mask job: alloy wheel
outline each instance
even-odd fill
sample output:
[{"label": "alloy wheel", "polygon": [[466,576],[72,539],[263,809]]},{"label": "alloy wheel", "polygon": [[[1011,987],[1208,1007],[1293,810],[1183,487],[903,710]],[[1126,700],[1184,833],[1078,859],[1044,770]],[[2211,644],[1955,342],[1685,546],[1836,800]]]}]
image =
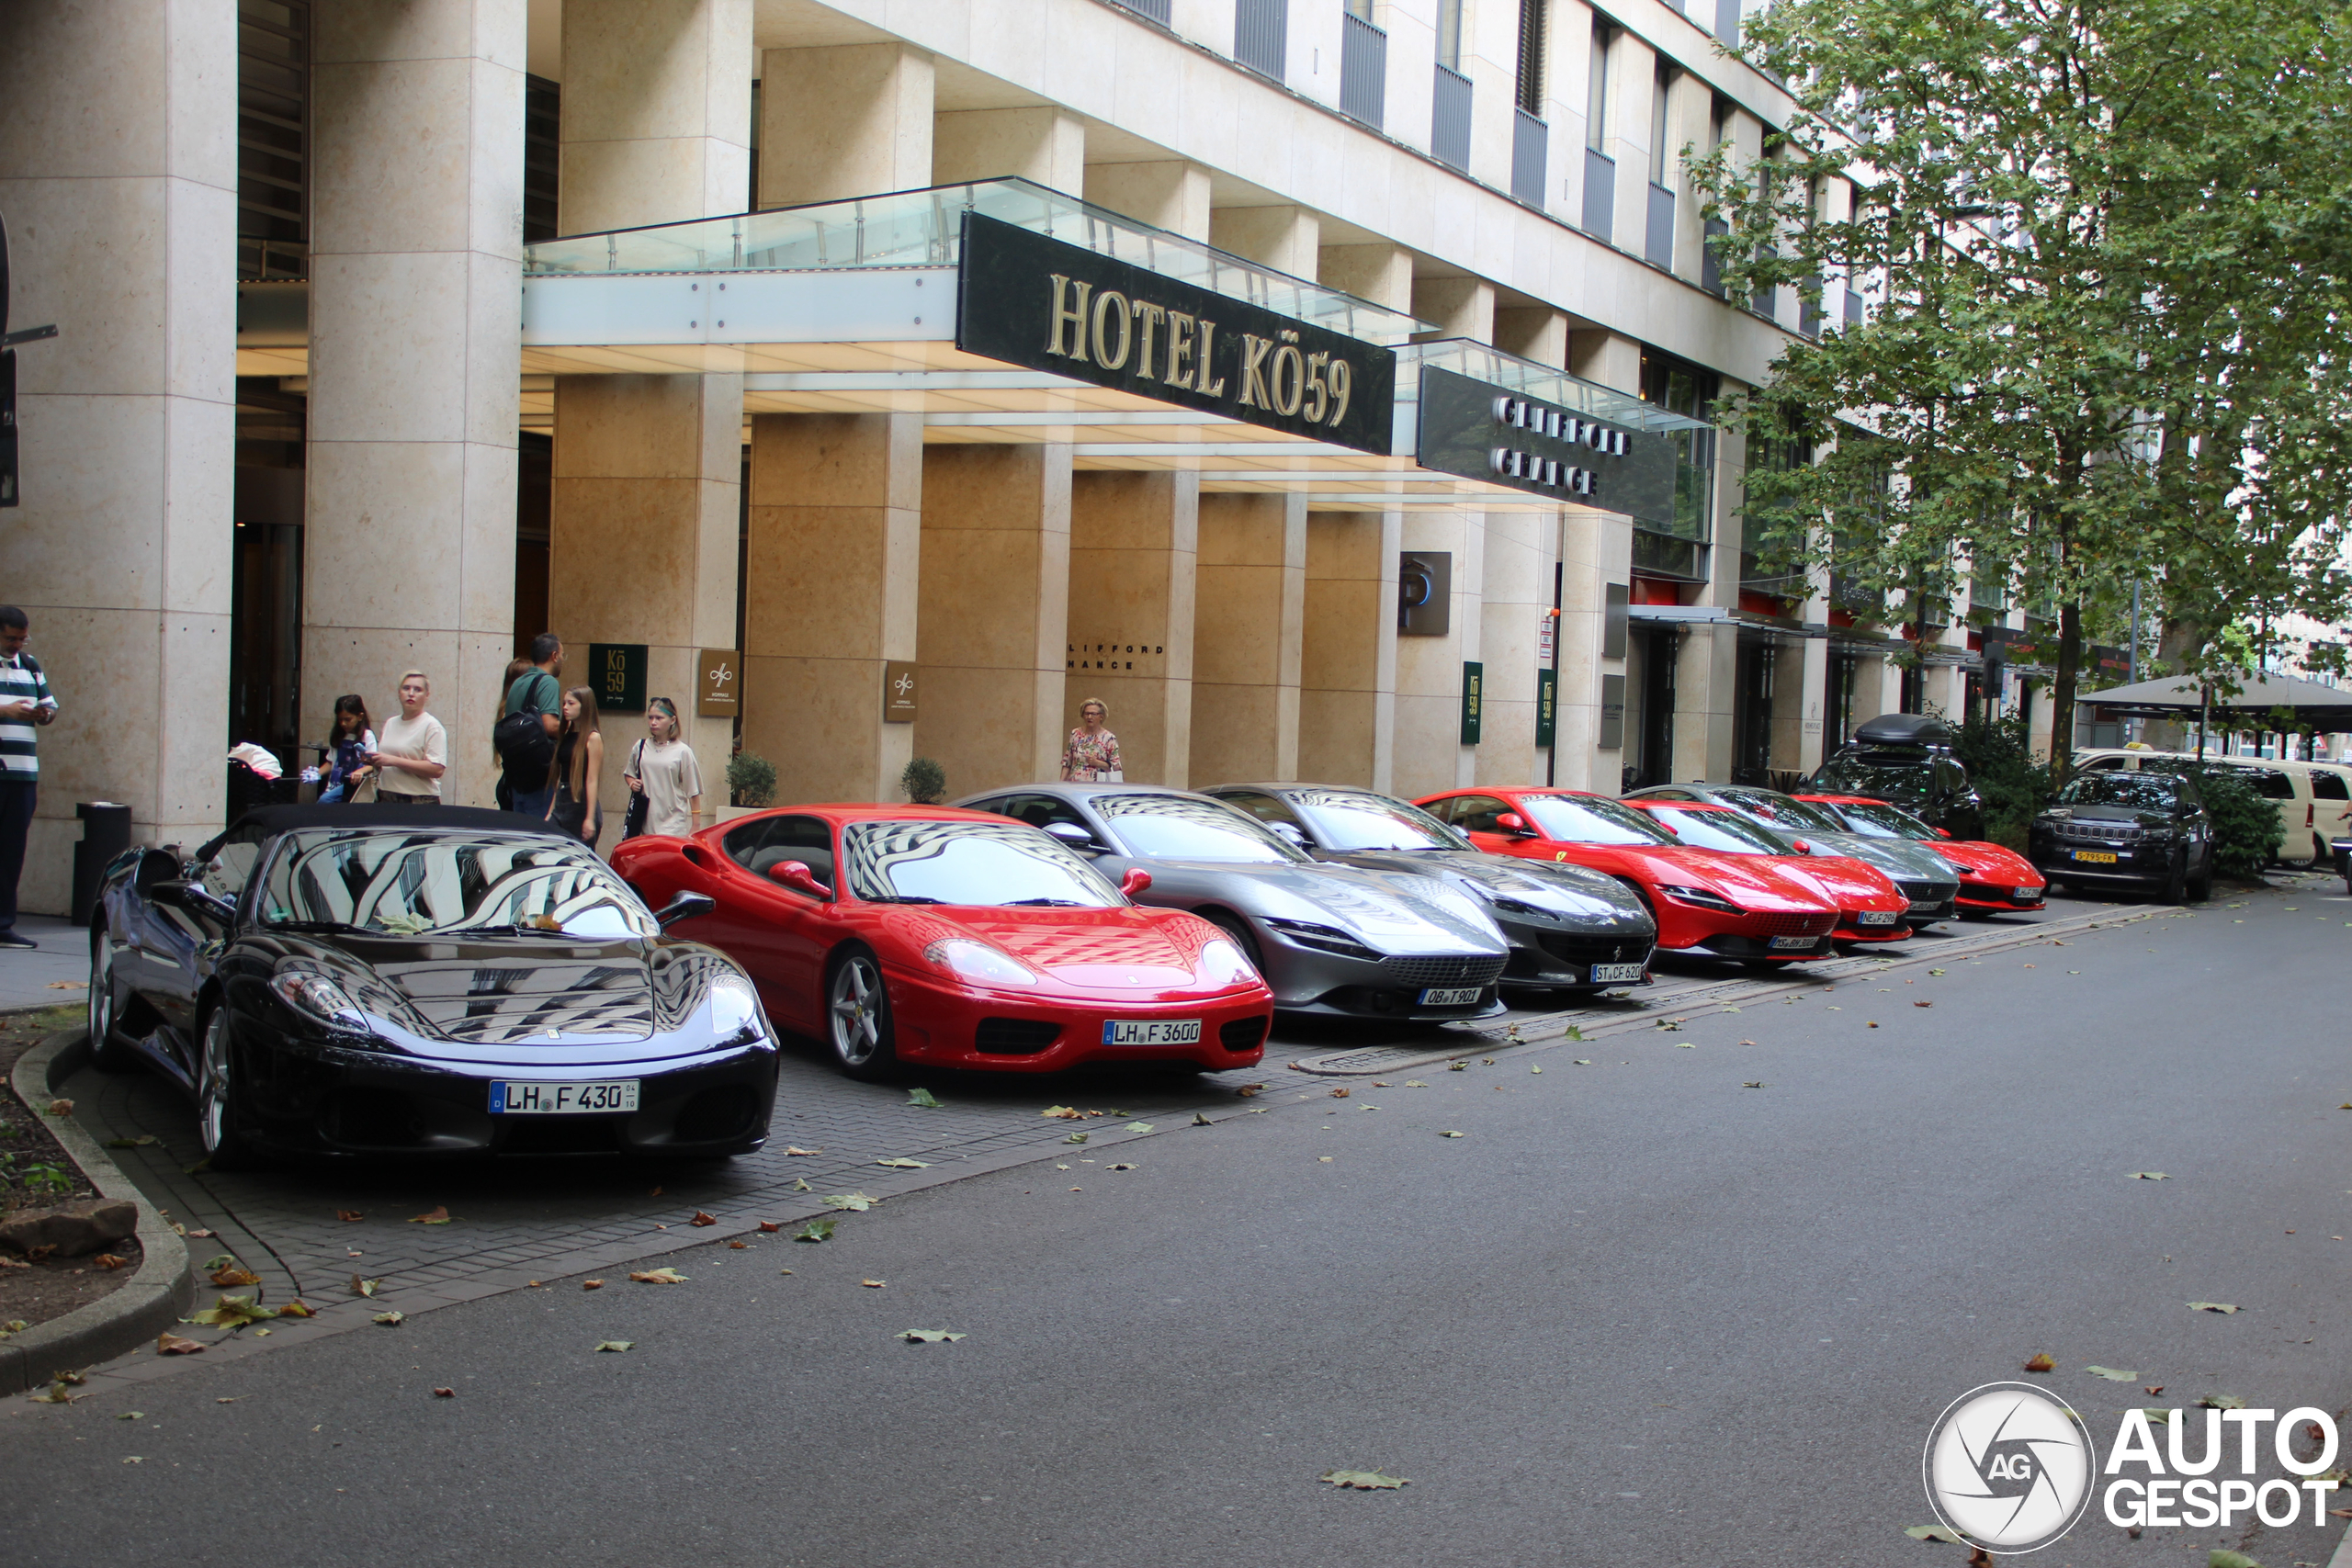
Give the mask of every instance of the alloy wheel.
[{"label": "alloy wheel", "polygon": [[228,1021],[225,1009],[216,1007],[207,1023],[200,1067],[198,1134],[207,1155],[217,1155],[231,1138],[232,1063]]},{"label": "alloy wheel", "polygon": [[831,1041],[836,1055],[844,1066],[854,1068],[867,1066],[882,1049],[882,1016],[881,978],[871,960],[860,954],[849,957],[837,968],[831,989],[829,1010]]},{"label": "alloy wheel", "polygon": [[113,1032],[113,1008],[111,944],[103,931],[93,935],[91,967],[87,998],[87,1026],[90,1047],[94,1053],[105,1052]]}]

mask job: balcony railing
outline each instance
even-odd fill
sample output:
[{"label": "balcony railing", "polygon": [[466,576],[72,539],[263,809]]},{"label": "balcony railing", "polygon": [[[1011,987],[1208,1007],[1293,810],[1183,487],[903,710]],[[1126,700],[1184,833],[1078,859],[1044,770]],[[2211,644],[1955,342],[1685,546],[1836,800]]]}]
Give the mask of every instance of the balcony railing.
[{"label": "balcony railing", "polygon": [[1375,130],[1384,124],[1387,37],[1384,30],[1350,11],[1342,14],[1340,107],[1342,113]]},{"label": "balcony railing", "polygon": [[1172,0],[1109,0],[1109,3],[1145,17],[1164,28],[1170,27]]},{"label": "balcony railing", "polygon": [[1653,265],[1670,269],[1673,262],[1677,198],[1673,191],[1653,182],[1648,185],[1644,256]]},{"label": "balcony railing", "polygon": [[1516,107],[1510,188],[1512,196],[1520,201],[1539,208],[1545,207],[1549,127],[1545,121]]},{"label": "balcony railing", "polygon": [[1466,76],[1441,63],[1435,66],[1430,150],[1434,157],[1466,173],[1470,162],[1473,85]]},{"label": "balcony railing", "polygon": [[1611,243],[1613,230],[1615,165],[1613,160],[1589,146],[1587,150],[1581,226],[1588,234],[1605,243]]},{"label": "balcony railing", "polygon": [[1279,83],[1284,80],[1288,0],[1236,0],[1234,59],[1239,63]]}]

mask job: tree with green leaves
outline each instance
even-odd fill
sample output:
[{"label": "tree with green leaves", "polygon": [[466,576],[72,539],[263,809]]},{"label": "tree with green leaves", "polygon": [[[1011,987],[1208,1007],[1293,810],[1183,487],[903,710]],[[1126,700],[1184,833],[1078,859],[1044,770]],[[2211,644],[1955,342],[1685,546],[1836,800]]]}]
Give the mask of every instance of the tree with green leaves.
[{"label": "tree with green leaves", "polygon": [[1868,285],[1869,317],[1796,340],[1777,360],[1770,386],[1723,412],[1755,443],[1806,443],[1815,462],[1748,466],[1748,547],[1833,570],[1860,595],[1902,603],[1923,634],[1933,605],[1957,602],[1961,576],[2055,613],[2058,776],[2087,632],[2118,625],[2134,579],[2156,584],[2165,606],[2217,627],[2255,603],[2321,612],[2340,589],[2324,565],[2352,494],[2343,440],[2345,197],[2328,161],[2345,143],[2345,6],[2257,0],[2227,10],[2162,0],[1780,0],[1749,28],[1744,51],[1787,85],[1796,107],[1758,163],[1739,167],[1728,144],[1690,167],[1727,233],[1714,242],[1730,297],[1796,288],[1817,321],[1825,277]]}]

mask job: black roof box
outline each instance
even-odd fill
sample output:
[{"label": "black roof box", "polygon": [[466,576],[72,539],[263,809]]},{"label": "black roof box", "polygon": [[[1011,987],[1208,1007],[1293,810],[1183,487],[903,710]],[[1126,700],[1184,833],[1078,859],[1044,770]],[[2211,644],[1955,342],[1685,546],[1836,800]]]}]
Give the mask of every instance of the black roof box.
[{"label": "black roof box", "polygon": [[1863,745],[1897,745],[1933,748],[1950,748],[1956,738],[1944,719],[1931,715],[1894,714],[1880,716],[1865,722],[1853,732],[1853,740]]}]

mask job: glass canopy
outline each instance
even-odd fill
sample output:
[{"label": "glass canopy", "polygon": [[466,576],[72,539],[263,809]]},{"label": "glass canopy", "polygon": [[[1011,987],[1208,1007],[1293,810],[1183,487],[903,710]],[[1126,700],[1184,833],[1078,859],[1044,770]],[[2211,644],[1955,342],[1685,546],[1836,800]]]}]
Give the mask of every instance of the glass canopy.
[{"label": "glass canopy", "polygon": [[1266,267],[1025,180],[1003,178],[540,242],[524,247],[525,276],[798,271],[948,266],[960,263],[961,213],[971,210],[1204,288],[1372,343],[1393,345],[1431,327],[1409,315]]}]

